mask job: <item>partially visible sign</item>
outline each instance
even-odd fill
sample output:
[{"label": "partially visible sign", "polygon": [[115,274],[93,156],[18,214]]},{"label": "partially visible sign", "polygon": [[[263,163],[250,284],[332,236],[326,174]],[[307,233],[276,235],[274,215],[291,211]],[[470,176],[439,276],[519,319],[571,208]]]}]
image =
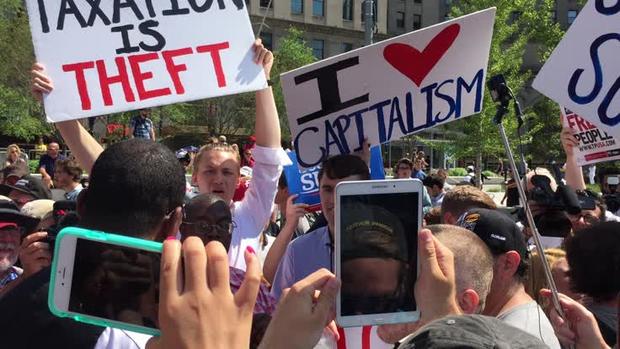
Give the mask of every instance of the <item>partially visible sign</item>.
[{"label": "partially visible sign", "polygon": [[609,134],[617,139],[620,135],[620,0],[591,0],[588,1],[536,77],[533,83],[533,87],[550,98],[581,116],[594,124],[609,127]]},{"label": "partially visible sign", "polygon": [[563,126],[571,129],[579,144],[574,150],[578,165],[582,166],[607,161],[620,159],[620,144],[617,138],[607,132],[606,127],[594,124],[569,110],[561,107]]},{"label": "partially visible sign", "polygon": [[45,67],[55,86],[53,93],[45,97],[44,103],[48,120],[53,122],[119,112],[128,110],[256,90],[267,86],[261,67],[253,62],[252,46],[254,38],[244,0],[216,1],[164,1],[60,0],[54,1],[26,0],[36,57]]},{"label": "partially visible sign", "polygon": [[483,105],[484,84],[493,29],[495,8],[491,8],[384,41],[340,55],[282,74],[281,78],[289,123],[299,164],[306,168],[314,167],[332,155],[355,152],[360,150],[366,137],[372,146],[384,143],[480,112]]},{"label": "partially visible sign", "polygon": [[[292,164],[284,167],[284,173],[286,177],[289,193],[291,195],[295,194],[299,195],[294,203],[304,203],[310,205],[309,210],[313,212],[321,209],[319,190],[319,176],[320,166],[316,166],[309,168],[301,169],[298,164],[297,157],[295,152],[287,152],[291,160]],[[370,167],[371,179],[385,179],[385,176],[380,146],[376,146],[370,148]]]}]

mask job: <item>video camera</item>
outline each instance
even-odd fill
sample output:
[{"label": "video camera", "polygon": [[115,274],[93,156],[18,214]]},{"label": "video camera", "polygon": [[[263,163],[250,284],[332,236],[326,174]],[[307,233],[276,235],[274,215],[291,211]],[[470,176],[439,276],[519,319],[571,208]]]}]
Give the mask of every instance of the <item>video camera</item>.
[{"label": "video camera", "polygon": [[48,243],[50,247],[50,251],[54,251],[56,237],[63,228],[70,226],[77,226],[79,219],[77,212],[77,208],[76,201],[68,200],[54,202],[53,211],[54,224],[45,230],[47,233],[47,237],[42,242]]},{"label": "video camera", "polygon": [[[536,204],[537,208],[534,217],[534,221],[541,235],[551,237],[566,237],[570,232],[572,228],[571,221],[566,214],[575,215],[581,213],[582,210],[593,210],[597,207],[595,198],[587,194],[579,193],[558,181],[558,188],[554,191],[551,186],[551,180],[548,176],[535,174],[530,180],[534,188],[528,191],[528,200]],[[519,220],[526,222],[524,211],[522,209],[519,213]]]},{"label": "video camera", "polygon": [[620,178],[617,176],[610,176],[606,178],[606,188],[607,193],[602,197],[609,211],[615,214],[620,210],[620,193],[618,190],[618,186],[620,183]]}]

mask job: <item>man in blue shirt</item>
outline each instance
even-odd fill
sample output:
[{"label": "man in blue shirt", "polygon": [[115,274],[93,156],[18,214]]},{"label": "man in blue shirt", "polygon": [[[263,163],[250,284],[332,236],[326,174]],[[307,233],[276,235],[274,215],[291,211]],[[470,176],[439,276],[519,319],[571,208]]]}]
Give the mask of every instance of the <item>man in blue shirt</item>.
[{"label": "man in blue shirt", "polygon": [[39,169],[38,171],[41,175],[41,180],[47,187],[51,187],[53,178],[54,177],[55,167],[56,160],[61,160],[66,158],[63,155],[59,153],[59,144],[55,142],[48,143],[47,153],[41,156],[38,167]]},{"label": "man in blue shirt", "polygon": [[130,123],[129,132],[132,138],[138,138],[149,139],[155,141],[154,127],[151,119],[148,117],[150,113],[150,109],[147,108],[139,110],[139,114],[133,117]]}]

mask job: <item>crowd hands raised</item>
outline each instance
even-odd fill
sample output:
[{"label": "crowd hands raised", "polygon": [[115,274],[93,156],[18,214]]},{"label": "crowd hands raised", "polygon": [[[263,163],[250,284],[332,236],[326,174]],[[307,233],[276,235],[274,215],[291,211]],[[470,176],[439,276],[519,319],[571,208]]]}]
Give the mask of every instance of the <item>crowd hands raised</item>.
[{"label": "crowd hands raised", "polygon": [[[333,274],[334,188],[340,181],[369,179],[367,155],[340,155],[326,160],[319,175],[322,213],[318,218],[308,214],[306,204],[295,204],[280,171],[289,161],[281,147],[279,122],[271,88],[256,92],[256,137],[252,146],[241,150],[222,141],[205,145],[183,165],[193,167],[193,180],[201,193],[187,201],[184,173],[176,155],[152,140],[135,139],[117,143],[104,150],[76,120],[55,124],[78,162],[63,167],[81,167],[91,173],[91,185],[80,194],[75,209],[79,226],[163,242],[157,320],[160,337],[139,336],[109,328],[105,330],[52,316],[47,308],[51,254],[46,230],[54,223],[47,214],[36,216],[45,200],[48,214],[51,210],[45,182],[53,179],[45,168],[41,172],[43,183],[28,178],[5,184],[10,201],[3,201],[1,235],[0,328],[17,335],[27,328],[38,336],[11,336],[6,343],[10,348],[64,345],[70,342],[76,348],[301,348],[328,347],[349,348],[434,347],[502,345],[532,348],[543,347],[609,348],[617,344],[617,307],[620,288],[620,223],[614,222],[603,201],[597,199],[595,209],[568,216],[570,234],[557,243],[559,257],[550,264],[559,290],[563,317],[550,304],[551,293],[528,243],[529,228],[505,215],[487,194],[471,185],[448,186],[445,171],[427,175],[425,155],[417,153],[413,161],[403,158],[394,166],[394,178],[418,178],[424,182],[425,227],[418,232],[419,277],[409,295],[416,300],[420,314],[419,322],[376,326],[363,330],[338,328],[334,321],[336,296],[342,284]],[[586,189],[573,149],[578,143],[566,129],[560,134],[567,157],[565,182],[575,189]],[[40,64],[33,65],[33,93],[38,99],[55,88]],[[254,45],[256,62],[263,65],[268,79],[273,60],[273,55],[258,42]],[[525,177],[528,192],[536,189],[536,176],[546,176],[554,190],[557,185],[552,175],[538,169]],[[254,168],[241,199],[236,198],[242,165]],[[273,222],[273,203],[280,207],[280,225]],[[530,205],[537,214],[545,214],[534,200]],[[275,226],[275,238],[265,233],[265,227]],[[544,250],[545,259],[555,257],[553,250]],[[445,335],[456,327],[465,334]],[[23,270],[14,266],[19,257]],[[470,343],[458,342],[464,338],[473,338]]]}]

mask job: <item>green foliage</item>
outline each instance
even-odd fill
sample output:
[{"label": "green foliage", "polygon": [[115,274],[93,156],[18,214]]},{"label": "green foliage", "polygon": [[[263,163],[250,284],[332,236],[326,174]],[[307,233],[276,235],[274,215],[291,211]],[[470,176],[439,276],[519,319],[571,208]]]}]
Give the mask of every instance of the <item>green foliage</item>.
[{"label": "green foliage", "polygon": [[290,130],[288,126],[288,121],[280,79],[280,74],[306,65],[315,62],[316,58],[313,56],[311,47],[309,47],[303,38],[303,31],[290,26],[286,36],[279,41],[277,51],[274,52],[275,62],[271,74],[275,99],[279,114],[281,127],[284,138],[290,137]]},{"label": "green foliage", "polygon": [[486,171],[482,171],[482,174],[487,177],[489,178],[492,177],[497,177],[499,176],[495,173],[489,170],[484,170]]},{"label": "green foliage", "polygon": [[29,160],[28,163],[28,165],[30,173],[38,173],[38,170],[39,160]]},{"label": "green foliage", "polygon": [[[497,8],[493,37],[491,45],[487,77],[502,73],[517,96],[533,77],[532,71],[524,69],[523,60],[527,42],[538,43],[543,49],[539,54],[541,61],[545,59],[561,38],[562,32],[558,25],[552,21],[550,14],[554,7],[553,0],[541,0],[534,3],[530,0],[471,0],[456,2],[452,9],[452,16],[457,17],[493,6]],[[504,158],[504,149],[496,126],[492,121],[496,111],[495,105],[487,91],[484,100],[483,111],[479,114],[443,126],[446,130],[459,134],[450,145],[450,152],[458,158],[490,156]],[[538,118],[534,108],[526,109],[524,117],[530,121],[531,131],[522,137],[523,144],[530,144],[535,136],[539,136],[541,132],[551,132],[552,128],[543,123],[548,120]],[[512,112],[504,118],[504,125],[514,151],[518,143],[516,121]],[[547,104],[543,108],[550,119],[552,115],[557,119],[558,113],[549,110],[551,105]],[[554,138],[559,138],[557,132]]]},{"label": "green foliage", "polygon": [[30,141],[39,135],[51,133],[51,127],[41,118],[41,106],[31,97],[29,84],[30,80],[29,71],[34,59],[32,43],[26,10],[21,0],[0,0],[0,50],[0,135],[14,137]]},{"label": "green foliage", "polygon": [[467,171],[465,168],[457,167],[456,168],[452,168],[448,170],[448,175],[451,176],[457,176],[457,177],[461,176],[465,176],[467,175]]}]

